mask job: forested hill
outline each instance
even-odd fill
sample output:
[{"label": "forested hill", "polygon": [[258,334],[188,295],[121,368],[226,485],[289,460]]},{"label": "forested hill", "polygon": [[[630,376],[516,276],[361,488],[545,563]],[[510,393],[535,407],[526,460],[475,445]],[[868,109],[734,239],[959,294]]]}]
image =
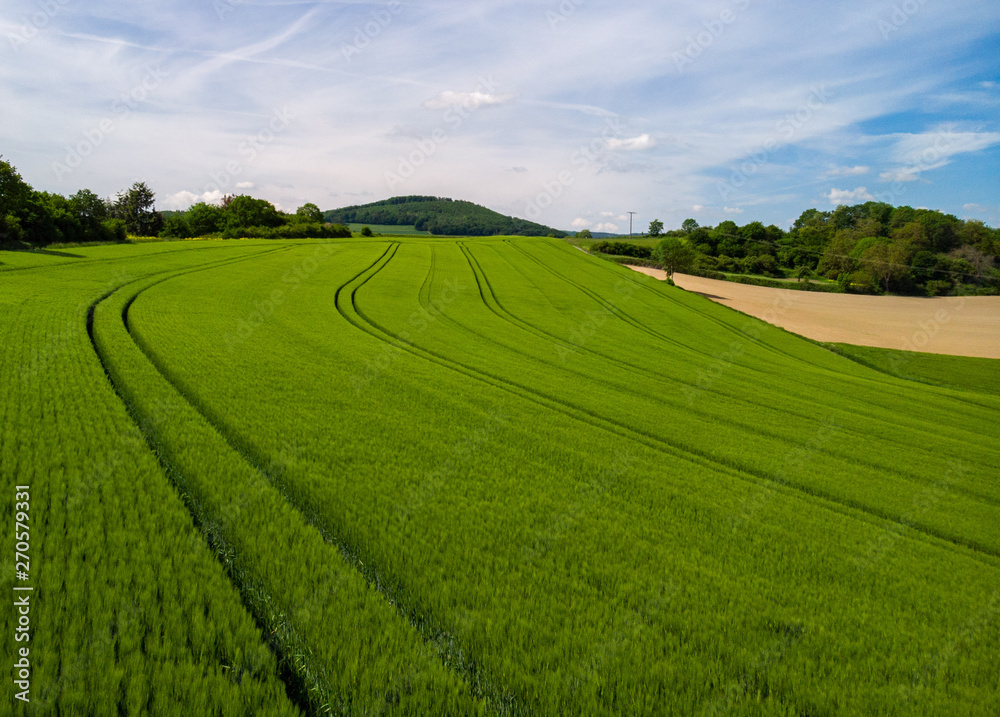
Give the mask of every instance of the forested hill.
[{"label": "forested hill", "polygon": [[328,223],[415,226],[417,230],[429,232],[436,235],[479,236],[508,235],[565,237],[564,232],[526,220],[503,215],[471,202],[424,196],[403,196],[359,206],[352,206],[324,212],[324,220]]}]

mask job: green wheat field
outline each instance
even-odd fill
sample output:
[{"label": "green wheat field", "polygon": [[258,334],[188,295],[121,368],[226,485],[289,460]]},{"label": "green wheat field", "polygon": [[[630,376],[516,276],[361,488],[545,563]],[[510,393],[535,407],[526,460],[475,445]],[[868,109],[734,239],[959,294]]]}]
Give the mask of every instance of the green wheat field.
[{"label": "green wheat field", "polygon": [[[878,371],[877,350],[864,349],[864,363],[549,238],[444,239],[415,236],[365,240],[189,241],[0,254],[0,444],[5,532],[16,522],[15,485],[29,488],[32,713],[57,715],[1000,715],[1000,406],[993,362],[940,359],[963,373],[962,386],[942,386],[934,358],[893,357],[894,372]],[[11,539],[0,589],[16,587]],[[17,613],[7,608],[1,620],[13,650]]]}]

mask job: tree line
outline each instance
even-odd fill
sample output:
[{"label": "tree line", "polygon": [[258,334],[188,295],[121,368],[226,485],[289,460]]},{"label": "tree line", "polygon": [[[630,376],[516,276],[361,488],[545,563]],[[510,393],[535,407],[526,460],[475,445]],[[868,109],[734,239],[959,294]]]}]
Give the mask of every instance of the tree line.
[{"label": "tree line", "polygon": [[314,203],[308,203],[298,208],[294,214],[280,212],[268,201],[245,195],[227,195],[218,205],[201,202],[194,205],[186,211],[172,214],[166,218],[159,236],[175,238],[209,237],[230,238],[326,238],[349,237],[353,234],[347,226],[325,223],[321,210]]},{"label": "tree line", "polygon": [[125,242],[129,236],[175,238],[208,237],[231,238],[253,237],[260,238],[350,237],[348,227],[327,224],[316,204],[305,204],[293,214],[280,212],[270,202],[244,195],[224,197],[219,204],[199,203],[182,212],[160,212],[155,209],[155,193],[143,182],[137,182],[111,199],[106,199],[87,189],[82,189],[68,197],[32,188],[10,163],[0,158],[0,246],[11,248],[46,246],[52,244],[100,242]]},{"label": "tree line", "polygon": [[[649,259],[669,249],[671,256],[681,256],[682,270],[707,276],[737,274],[808,280],[822,277],[837,282],[843,291],[858,293],[892,293],[929,296],[952,295],[994,295],[1000,293],[1000,231],[977,220],[965,220],[934,210],[869,202],[852,206],[842,205],[832,211],[806,210],[787,231],[755,221],[742,226],[727,220],[716,226],[701,227],[695,219],[686,219],[680,229],[662,233],[662,223],[654,219],[648,235],[674,239],[668,247],[649,249]],[[618,253],[609,246],[594,246],[599,252]],[[677,240],[689,250],[677,249]]]},{"label": "tree line", "polygon": [[88,189],[82,189],[68,197],[33,189],[10,163],[0,158],[0,246],[12,247],[27,246],[42,246],[54,243],[69,243],[125,241],[129,232],[158,230],[157,217],[144,212],[147,198],[145,185],[135,185],[132,190],[120,193],[114,200],[104,199]]}]

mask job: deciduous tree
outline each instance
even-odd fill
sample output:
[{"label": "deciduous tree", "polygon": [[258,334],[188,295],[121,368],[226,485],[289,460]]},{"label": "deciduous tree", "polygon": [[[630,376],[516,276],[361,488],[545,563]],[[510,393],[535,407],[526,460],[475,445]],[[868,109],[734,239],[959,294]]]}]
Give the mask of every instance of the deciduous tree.
[{"label": "deciduous tree", "polygon": [[315,203],[307,203],[297,209],[296,216],[310,222],[323,223],[323,213]]},{"label": "deciduous tree", "polygon": [[669,279],[676,272],[682,272],[690,268],[696,256],[695,251],[684,241],[676,237],[666,237],[659,242],[653,252],[653,257],[665,271]]}]

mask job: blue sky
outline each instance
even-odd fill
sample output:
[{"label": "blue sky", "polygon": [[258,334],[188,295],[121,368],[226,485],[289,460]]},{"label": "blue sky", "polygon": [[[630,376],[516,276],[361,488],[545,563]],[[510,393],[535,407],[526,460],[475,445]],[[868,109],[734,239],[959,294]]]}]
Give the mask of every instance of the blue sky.
[{"label": "blue sky", "polygon": [[178,209],[231,192],[263,197],[289,212],[307,201],[328,209],[409,193],[460,198],[560,228],[627,231],[629,210],[640,230],[657,217],[670,229],[691,216],[704,225],[758,220],[786,227],[805,209],[875,199],[943,210],[1000,225],[1000,2],[923,0],[808,3],[752,0],[615,3],[602,0],[316,2],[229,0],[107,2],[103,0],[6,0],[0,14],[0,152],[36,188],[67,194],[86,187],[107,197],[141,179],[155,189],[159,209]]}]

